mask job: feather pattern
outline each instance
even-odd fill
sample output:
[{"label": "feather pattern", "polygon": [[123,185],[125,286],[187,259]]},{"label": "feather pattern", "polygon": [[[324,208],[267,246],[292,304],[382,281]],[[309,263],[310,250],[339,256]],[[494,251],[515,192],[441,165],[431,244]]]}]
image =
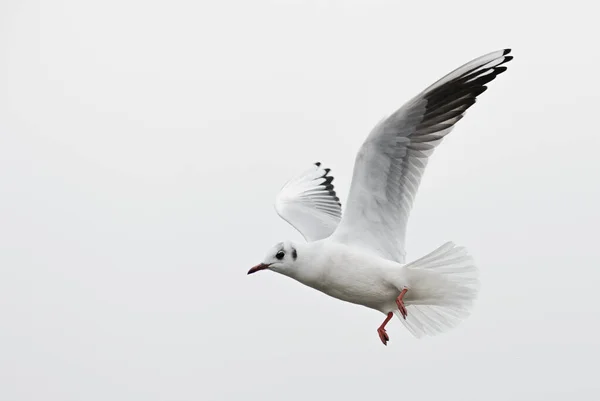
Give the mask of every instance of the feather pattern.
[{"label": "feather pattern", "polygon": [[511,60],[510,48],[482,56],[460,67],[439,80],[375,126],[357,154],[347,207],[339,226],[331,238],[348,245],[355,246],[400,263],[405,261],[405,237],[408,218],[423,174],[429,158],[434,150],[481,94],[487,89],[486,85],[507,69],[502,65]]},{"label": "feather pattern", "polygon": [[330,169],[321,167],[321,163],[317,162],[309,169],[288,181],[276,196],[275,207],[278,214],[300,232],[308,242],[327,238],[337,227],[342,215],[341,204],[336,194],[333,183],[334,177],[330,175]]}]

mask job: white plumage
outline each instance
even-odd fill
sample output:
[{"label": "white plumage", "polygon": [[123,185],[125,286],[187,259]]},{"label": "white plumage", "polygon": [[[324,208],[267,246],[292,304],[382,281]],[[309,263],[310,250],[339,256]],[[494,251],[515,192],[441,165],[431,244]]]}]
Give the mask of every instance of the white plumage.
[{"label": "white plumage", "polygon": [[277,195],[275,206],[277,213],[303,235],[308,243],[296,244],[288,241],[278,244],[270,250],[263,262],[251,269],[249,273],[269,268],[336,298],[378,310],[388,316],[378,329],[379,337],[385,345],[389,339],[384,328],[393,313],[397,315],[412,334],[418,337],[437,334],[455,326],[469,314],[470,308],[477,295],[477,269],[466,250],[449,242],[425,256],[405,265],[405,237],[408,218],[428,159],[436,148],[495,77],[506,70],[504,64],[511,60],[510,48],[485,55],[466,64],[442,78],[376,125],[361,147],[356,157],[352,182],[344,215],[335,191],[329,169],[322,168],[320,162],[288,182]]},{"label": "white plumage", "polygon": [[277,195],[275,205],[277,213],[299,231],[307,241],[314,241],[328,237],[335,231],[341,219],[342,213],[340,204],[333,187],[333,177],[328,176],[329,169],[322,168],[320,163],[315,163],[313,167],[287,182]]}]

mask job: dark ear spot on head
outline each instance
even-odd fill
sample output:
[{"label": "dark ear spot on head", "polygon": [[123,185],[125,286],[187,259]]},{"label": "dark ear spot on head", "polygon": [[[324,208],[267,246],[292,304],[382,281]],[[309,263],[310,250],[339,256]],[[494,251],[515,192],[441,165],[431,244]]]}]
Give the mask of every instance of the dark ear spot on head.
[{"label": "dark ear spot on head", "polygon": [[297,258],[297,252],[295,248],[292,248],[292,256],[295,261]]}]

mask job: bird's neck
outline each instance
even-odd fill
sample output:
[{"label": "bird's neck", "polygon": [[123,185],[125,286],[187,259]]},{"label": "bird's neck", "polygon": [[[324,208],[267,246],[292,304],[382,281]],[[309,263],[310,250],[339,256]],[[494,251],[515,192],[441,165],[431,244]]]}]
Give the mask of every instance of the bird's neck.
[{"label": "bird's neck", "polygon": [[329,248],[324,246],[324,241],[317,241],[313,242],[301,244],[297,245],[298,259],[297,267],[290,275],[290,277],[306,285],[316,288],[322,280],[328,268],[328,260],[330,259]]}]

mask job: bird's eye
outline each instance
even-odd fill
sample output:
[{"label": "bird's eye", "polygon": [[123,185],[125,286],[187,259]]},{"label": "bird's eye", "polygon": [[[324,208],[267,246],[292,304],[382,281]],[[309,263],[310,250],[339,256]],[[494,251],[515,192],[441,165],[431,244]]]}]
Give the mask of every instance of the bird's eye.
[{"label": "bird's eye", "polygon": [[284,258],[285,254],[285,252],[284,251],[280,251],[275,255],[278,260],[282,260]]}]

